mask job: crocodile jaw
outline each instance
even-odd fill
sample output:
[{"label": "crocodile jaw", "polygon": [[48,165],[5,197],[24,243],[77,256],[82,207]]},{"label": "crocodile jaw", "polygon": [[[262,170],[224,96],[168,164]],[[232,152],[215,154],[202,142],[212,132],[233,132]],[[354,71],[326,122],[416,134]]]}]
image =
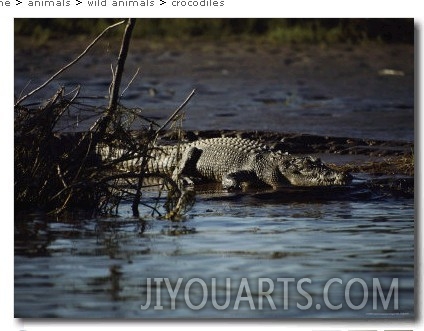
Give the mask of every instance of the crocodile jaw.
[{"label": "crocodile jaw", "polygon": [[299,186],[332,186],[332,185],[336,186],[347,185],[351,180],[351,175],[346,173],[338,172],[331,170],[325,173],[307,174],[285,174],[285,177],[289,180],[292,185]]}]

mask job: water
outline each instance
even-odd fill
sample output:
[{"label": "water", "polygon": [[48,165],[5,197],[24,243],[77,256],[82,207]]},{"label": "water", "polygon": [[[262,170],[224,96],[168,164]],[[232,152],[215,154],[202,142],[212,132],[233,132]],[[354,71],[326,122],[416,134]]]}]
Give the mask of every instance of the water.
[{"label": "water", "polygon": [[[131,218],[130,206],[123,206],[120,218],[79,219],[51,222],[41,215],[26,219],[16,218],[17,233],[15,243],[15,317],[108,318],[180,318],[219,317],[240,318],[244,317],[265,318],[323,317],[332,318],[412,318],[414,314],[414,199],[376,199],[372,201],[279,202],[272,194],[214,194],[200,193],[196,203],[185,221],[175,223],[151,219],[143,220]],[[373,295],[373,279],[379,282],[387,299],[393,279],[398,279],[398,308],[392,293],[386,310],[379,298],[375,310],[372,305],[374,296],[381,298],[376,291]],[[174,290],[179,278],[181,282],[175,301],[175,310],[170,309],[172,301],[164,279],[168,278]],[[324,300],[324,286],[334,278],[341,279],[331,284],[328,296],[330,304],[342,305],[341,309],[331,310]],[[344,293],[348,282],[356,278],[362,279],[352,282],[349,292],[352,307],[359,307],[364,299],[367,304],[359,310],[350,309]],[[266,293],[270,283],[275,287],[269,296],[262,296],[262,306],[259,305],[259,282]],[[216,302],[222,306],[226,302],[228,289],[228,309],[218,310],[212,304],[212,288],[216,293]],[[309,297],[297,289],[298,281]],[[298,309],[297,302],[301,307],[311,305],[307,310]],[[156,295],[160,285],[160,302]],[[151,289],[151,301],[146,295]],[[217,286],[211,286],[214,278]],[[286,281],[288,291],[283,290]],[[156,283],[155,278],[164,278]],[[183,294],[188,286],[188,295]],[[190,309],[190,304],[198,309]]]}]

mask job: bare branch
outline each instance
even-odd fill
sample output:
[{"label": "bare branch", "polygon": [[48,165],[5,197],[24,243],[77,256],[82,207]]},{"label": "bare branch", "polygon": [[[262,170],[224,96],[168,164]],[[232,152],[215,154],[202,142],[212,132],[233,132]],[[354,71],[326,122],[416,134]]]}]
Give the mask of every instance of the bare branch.
[{"label": "bare branch", "polygon": [[132,31],[135,25],[135,19],[128,19],[126,28],[125,30],[120,52],[117,62],[115,73],[115,76],[112,82],[112,89],[111,87],[112,92],[110,96],[109,109],[109,113],[113,113],[117,106],[120,86],[125,63],[129,48],[131,37]]},{"label": "bare branch", "polygon": [[19,105],[20,103],[26,99],[42,89],[46,86],[58,76],[80,60],[97,42],[107,31],[115,27],[124,23],[126,21],[121,21],[119,22],[114,24],[108,27],[96,37],[82,53],[76,58],[58,71],[46,81],[38,87],[19,99],[15,104],[15,106]]},{"label": "bare branch", "polygon": [[173,121],[179,113],[187,104],[193,96],[194,95],[196,90],[194,88],[192,91],[182,104],[178,107],[165,123],[156,131],[156,135],[158,134],[166,128],[169,124],[169,123]]},{"label": "bare branch", "polygon": [[134,80],[137,76],[140,70],[140,67],[138,67],[135,74],[133,76],[125,88],[122,92],[120,96],[121,97],[123,96],[126,91],[130,86]]}]

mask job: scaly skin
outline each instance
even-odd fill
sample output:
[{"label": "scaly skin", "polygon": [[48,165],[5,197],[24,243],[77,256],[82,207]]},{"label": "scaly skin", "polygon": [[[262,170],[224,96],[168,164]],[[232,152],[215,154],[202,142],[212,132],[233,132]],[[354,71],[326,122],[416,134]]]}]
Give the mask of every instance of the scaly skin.
[{"label": "scaly skin", "polygon": [[[265,145],[251,140],[236,138],[213,138],[172,146],[159,146],[153,149],[147,164],[148,172],[172,176],[175,179],[183,177],[190,181],[204,181],[221,182],[226,189],[239,189],[249,186],[268,186],[276,188],[292,185],[299,186],[318,186],[345,185],[350,182],[351,176],[347,174],[329,168],[318,159],[309,156],[303,157],[288,155],[273,151]],[[121,168],[129,171],[141,163],[140,158],[123,162]]]}]

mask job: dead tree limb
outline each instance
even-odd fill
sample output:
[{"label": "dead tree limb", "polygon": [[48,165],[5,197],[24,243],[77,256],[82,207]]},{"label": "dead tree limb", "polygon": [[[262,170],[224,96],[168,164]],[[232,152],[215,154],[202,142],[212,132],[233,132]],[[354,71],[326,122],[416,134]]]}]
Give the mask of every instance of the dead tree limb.
[{"label": "dead tree limb", "polygon": [[118,102],[119,95],[119,91],[126,59],[128,53],[132,32],[135,25],[135,19],[128,19],[126,28],[124,34],[119,55],[117,62],[114,78],[112,82],[111,93],[109,103],[109,113],[113,113],[117,106]]},{"label": "dead tree limb", "polygon": [[117,108],[119,96],[119,91],[121,82],[126,59],[129,48],[130,41],[133,29],[135,25],[135,19],[128,19],[123,38],[120,51],[118,58],[117,63],[115,70],[112,69],[112,73],[113,79],[110,88],[109,105],[105,115],[101,119],[98,123],[98,129],[94,137],[94,142],[93,146],[96,146],[97,142],[106,134],[107,128],[114,116]]}]

